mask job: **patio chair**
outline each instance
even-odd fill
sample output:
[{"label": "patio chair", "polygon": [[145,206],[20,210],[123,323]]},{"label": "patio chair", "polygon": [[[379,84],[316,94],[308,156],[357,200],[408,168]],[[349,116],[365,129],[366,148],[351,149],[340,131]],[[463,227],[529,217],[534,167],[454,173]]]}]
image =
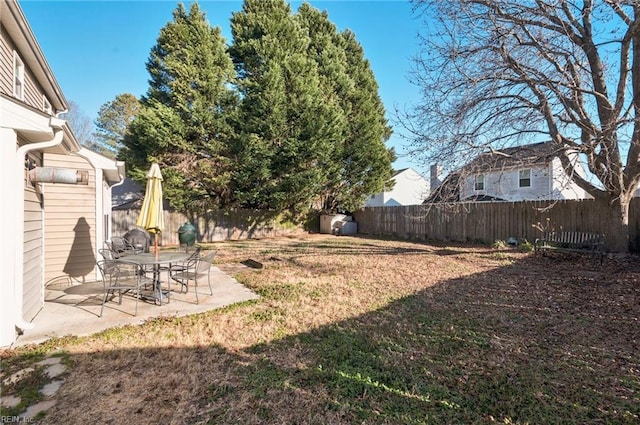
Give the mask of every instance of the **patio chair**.
[{"label": "patio chair", "polygon": [[115,260],[116,258],[112,250],[108,248],[103,248],[98,250],[99,254],[103,257],[104,260]]},{"label": "patio chair", "polygon": [[175,281],[181,284],[185,294],[188,290],[189,282],[194,281],[194,290],[196,297],[196,304],[199,304],[198,293],[198,282],[202,280],[206,276],[211,296],[213,293],[210,278],[210,271],[216,252],[214,251],[200,257],[200,256],[193,258],[186,262],[183,269],[170,270],[170,278]]},{"label": "patio chair", "polygon": [[177,263],[173,263],[169,265],[161,265],[159,268],[160,272],[166,271],[168,274],[168,278],[170,282],[171,279],[171,274],[187,270],[189,261],[193,260],[198,258],[200,254],[201,248],[200,246],[193,247],[193,251],[187,249],[185,252],[184,247],[180,246],[174,251],[179,252],[183,252],[190,253],[190,256],[185,260],[181,262]]},{"label": "patio chair", "polygon": [[111,294],[114,296],[117,291],[119,298],[119,304],[122,305],[122,295],[129,292],[135,299],[135,310],[134,315],[137,315],[138,304],[138,300],[142,295],[141,291],[143,287],[151,282],[152,283],[151,279],[146,277],[140,265],[135,263],[124,260],[100,260],[97,264],[102,276],[103,284],[103,298],[100,315],[102,317],[105,304]]},{"label": "patio chair", "polygon": [[199,255],[200,251],[201,253],[202,248],[201,246],[196,244],[197,245],[190,245],[192,246],[186,245],[184,247],[181,245],[179,249],[181,250],[184,249],[184,250],[186,253],[190,253],[193,255]]},{"label": "patio chair", "polygon": [[[175,264],[173,264],[169,267],[161,267],[162,270],[167,270],[171,273],[172,272],[178,272],[187,270],[189,268],[189,264],[192,260],[196,260],[200,255],[201,251],[201,247],[196,245],[191,252],[188,248],[185,252],[191,254],[185,261]],[[183,247],[181,246],[176,249],[177,252],[183,252]]]},{"label": "patio chair", "polygon": [[[109,248],[98,249],[99,254],[106,260],[116,260],[125,255],[130,255],[132,251],[117,252]],[[141,270],[139,272],[146,275],[153,272],[153,266],[141,266]]]},{"label": "patio chair", "polygon": [[141,249],[136,249],[136,247],[124,237],[113,237],[111,241],[111,249],[116,257],[117,258],[127,255],[131,255],[141,253],[144,251]]},{"label": "patio chair", "polygon": [[149,252],[149,248],[151,244],[151,237],[148,231],[140,228],[132,228],[125,233],[123,237],[134,249],[136,253],[145,253]]}]

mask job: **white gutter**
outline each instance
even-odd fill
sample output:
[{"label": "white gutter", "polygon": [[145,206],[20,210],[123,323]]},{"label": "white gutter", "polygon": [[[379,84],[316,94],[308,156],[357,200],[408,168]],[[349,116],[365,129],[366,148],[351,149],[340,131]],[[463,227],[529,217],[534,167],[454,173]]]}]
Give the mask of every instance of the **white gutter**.
[{"label": "white gutter", "polygon": [[119,173],[119,174],[121,178],[118,182],[111,185],[110,184],[110,188],[118,187],[119,186],[123,184],[124,184],[125,180],[125,175],[124,177],[123,173]]},{"label": "white gutter", "polygon": [[[17,308],[14,319],[16,327],[21,330],[33,329],[34,325],[24,320],[23,300],[24,282],[24,213],[21,215],[18,214],[14,224],[15,233],[16,237],[15,244],[18,248],[14,253],[14,304]],[[53,129],[54,133],[52,140],[42,142],[27,144],[18,148],[16,152],[16,174],[14,183],[11,185],[16,192],[14,197],[17,207],[23,208],[24,204],[24,165],[27,153],[34,150],[40,150],[56,146],[61,144],[64,138],[63,126],[65,121],[58,118],[51,117],[49,126]]]}]

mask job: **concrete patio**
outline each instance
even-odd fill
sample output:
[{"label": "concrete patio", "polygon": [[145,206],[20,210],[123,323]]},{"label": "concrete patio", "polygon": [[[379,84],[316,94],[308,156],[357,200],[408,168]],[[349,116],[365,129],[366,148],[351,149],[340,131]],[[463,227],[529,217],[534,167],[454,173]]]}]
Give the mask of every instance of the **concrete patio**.
[{"label": "concrete patio", "polygon": [[177,317],[200,313],[258,298],[258,295],[242,285],[216,267],[212,267],[210,273],[211,281],[214,295],[210,295],[207,283],[199,283],[198,290],[199,304],[196,303],[194,287],[190,285],[188,293],[174,292],[180,289],[180,285],[172,285],[171,301],[161,306],[139,299],[137,315],[134,316],[135,301],[133,297],[125,295],[121,305],[116,297],[105,304],[103,316],[99,317],[101,307],[103,290],[101,282],[92,282],[79,285],[71,285],[67,283],[60,283],[46,286],[44,307],[33,320],[33,329],[26,330],[17,339],[13,346],[18,346],[40,343],[55,337],[90,335],[107,329],[126,325],[139,324],[156,317]]}]

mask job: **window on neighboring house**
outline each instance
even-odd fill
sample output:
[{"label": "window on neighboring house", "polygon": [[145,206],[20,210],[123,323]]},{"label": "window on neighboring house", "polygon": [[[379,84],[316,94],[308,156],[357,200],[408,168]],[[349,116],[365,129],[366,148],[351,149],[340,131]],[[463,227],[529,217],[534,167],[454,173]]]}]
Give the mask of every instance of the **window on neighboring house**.
[{"label": "window on neighboring house", "polygon": [[475,183],[474,187],[476,191],[479,191],[484,190],[484,176],[483,174],[479,174],[475,176]]},{"label": "window on neighboring house", "polygon": [[46,97],[47,96],[43,95],[43,111],[49,114],[50,116],[52,113],[52,108],[50,103]]},{"label": "window on neighboring house", "polygon": [[15,97],[21,100],[24,100],[24,83],[25,75],[24,64],[16,52],[14,52],[14,82],[13,93]]},{"label": "window on neighboring house", "polygon": [[524,170],[519,170],[519,187],[530,187],[531,185],[531,170],[529,169],[522,169]]}]

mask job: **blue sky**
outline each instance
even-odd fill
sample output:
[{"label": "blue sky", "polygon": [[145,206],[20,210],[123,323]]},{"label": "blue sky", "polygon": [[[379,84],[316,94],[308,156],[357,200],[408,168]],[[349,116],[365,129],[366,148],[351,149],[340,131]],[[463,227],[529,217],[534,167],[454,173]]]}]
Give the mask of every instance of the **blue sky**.
[{"label": "blue sky", "polygon": [[[82,112],[93,121],[101,105],[112,100],[120,93],[131,93],[139,97],[147,92],[148,76],[145,66],[150,50],[156,42],[160,29],[172,20],[172,13],[179,1],[140,0],[136,1],[47,1],[19,0],[26,17],[67,99],[78,104]],[[405,142],[400,135],[401,127],[395,124],[393,114],[396,107],[402,109],[418,100],[418,89],[408,81],[412,57],[417,54],[419,22],[411,13],[411,4],[401,0],[371,1],[349,0],[317,1],[309,0],[310,4],[320,10],[327,10],[330,19],[340,30],[351,29],[363,47],[380,87],[379,92],[387,111],[387,117],[394,128],[394,134],[388,144],[396,149],[399,158],[394,165],[396,169],[412,167],[425,175],[426,165],[411,162],[403,153]],[[241,10],[243,1],[201,0],[199,3],[211,25],[220,27],[228,42],[231,43],[230,20],[232,12]],[[291,1],[292,10],[296,11],[301,1]],[[184,0],[185,5],[192,3]]]}]

